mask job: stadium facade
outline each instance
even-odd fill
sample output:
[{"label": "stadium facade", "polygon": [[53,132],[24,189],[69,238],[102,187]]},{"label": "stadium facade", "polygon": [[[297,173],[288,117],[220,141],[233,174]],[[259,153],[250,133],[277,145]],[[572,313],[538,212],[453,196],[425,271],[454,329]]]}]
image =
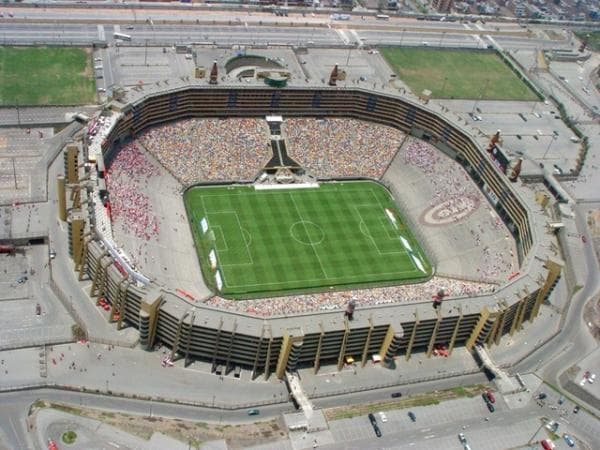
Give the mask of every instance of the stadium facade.
[{"label": "stadium facade", "polygon": [[[322,364],[336,364],[340,370],[349,354],[363,366],[375,353],[387,361],[407,359],[416,351],[431,355],[436,345],[446,345],[451,353],[456,346],[472,347],[477,344],[498,344],[503,336],[520,331],[524,321],[533,321],[561,275],[562,263],[550,249],[545,217],[530,191],[514,184],[498,169],[486,151],[479,146],[467,132],[427,107],[400,97],[356,88],[288,88],[282,89],[187,86],[142,96],[128,104],[112,103],[112,121],[105,134],[95,139],[95,144],[68,147],[65,153],[65,172],[68,182],[76,183],[81,177],[73,169],[82,158],[96,162],[77,194],[88,198],[86,211],[73,209],[68,216],[69,250],[80,278],[89,277],[92,282],[91,295],[104,297],[110,305],[110,318],[120,326],[129,325],[139,329],[141,346],[150,349],[159,341],[187,360],[200,359],[221,367],[226,373],[238,365],[253,371],[253,376],[276,374],[279,378],[298,367],[314,367],[316,372]],[[148,127],[169,121],[191,117],[262,117],[275,113],[288,117],[342,117],[366,120],[393,127],[428,141],[462,165],[487,197],[512,234],[517,246],[520,270],[492,293],[469,298],[446,298],[440,308],[433,308],[430,297],[418,302],[357,308],[352,321],[341,311],[314,312],[290,317],[259,317],[221,310],[188,300],[173,289],[157,286],[129,267],[103,233],[100,196],[106,194],[103,181],[104,161],[117,144],[136,136]],[[64,193],[65,180],[59,180],[59,208],[65,208],[60,198]]]}]

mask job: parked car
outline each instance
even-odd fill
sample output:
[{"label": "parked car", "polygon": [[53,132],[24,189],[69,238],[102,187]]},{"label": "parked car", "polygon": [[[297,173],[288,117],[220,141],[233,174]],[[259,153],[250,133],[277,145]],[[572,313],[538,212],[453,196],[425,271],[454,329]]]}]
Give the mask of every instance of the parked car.
[{"label": "parked car", "polygon": [[458,434],[459,441],[463,444],[465,444],[467,441],[465,436],[462,432]]},{"label": "parked car", "polygon": [[569,435],[565,434],[563,437],[563,438],[569,447],[573,447],[575,446],[575,442],[574,441]]},{"label": "parked car", "polygon": [[382,437],[382,433],[380,429],[377,424],[374,424],[372,425],[376,436],[378,437]]},{"label": "parked car", "polygon": [[382,423],[386,423],[388,420],[386,414],[382,411],[378,413],[382,422]]},{"label": "parked car", "polygon": [[556,447],[553,442],[547,439],[544,439],[540,441],[540,442],[542,446],[545,450],[554,450]]},{"label": "parked car", "polygon": [[544,392],[540,392],[537,397],[538,400],[542,400],[546,398],[547,396]]},{"label": "parked car", "polygon": [[377,423],[377,421],[374,415],[375,414],[369,413],[368,416],[370,422],[372,426],[377,437],[381,437],[382,435],[381,431],[378,426]]},{"label": "parked car", "polygon": [[488,409],[492,414],[495,410],[495,408],[493,404],[488,402],[489,403],[486,403]]},{"label": "parked car", "polygon": [[489,403],[490,399],[489,401],[488,393],[487,392],[483,392],[482,395],[482,400],[483,398],[484,402]]},{"label": "parked car", "polygon": [[573,413],[577,414],[579,412],[580,408],[580,406],[578,405],[576,405],[573,410]]},{"label": "parked car", "polygon": [[491,390],[487,390],[486,393],[490,403],[495,403],[495,397]]},{"label": "parked car", "polygon": [[409,414],[408,415],[412,422],[416,422],[416,415],[411,411],[407,413]]}]

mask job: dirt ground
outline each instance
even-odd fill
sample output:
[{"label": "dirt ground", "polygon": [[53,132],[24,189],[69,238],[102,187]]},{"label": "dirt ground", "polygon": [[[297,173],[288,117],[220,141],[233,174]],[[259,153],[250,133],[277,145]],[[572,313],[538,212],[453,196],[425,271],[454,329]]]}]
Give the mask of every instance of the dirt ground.
[{"label": "dirt ground", "polygon": [[238,425],[226,425],[213,423],[197,422],[168,418],[140,416],[106,411],[82,407],[74,407],[62,404],[38,401],[32,409],[32,415],[42,408],[53,408],[68,413],[97,420],[144,439],[149,439],[154,432],[161,432],[185,443],[189,443],[194,448],[199,448],[201,443],[214,440],[225,439],[230,449],[240,449],[251,446],[282,439],[287,437],[283,423],[278,419]]}]

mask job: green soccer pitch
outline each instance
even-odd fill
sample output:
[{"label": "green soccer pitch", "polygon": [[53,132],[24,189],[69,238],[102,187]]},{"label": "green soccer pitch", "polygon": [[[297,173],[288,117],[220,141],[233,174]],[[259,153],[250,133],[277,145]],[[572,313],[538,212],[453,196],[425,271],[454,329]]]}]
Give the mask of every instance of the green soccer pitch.
[{"label": "green soccer pitch", "polygon": [[252,186],[193,187],[185,193],[184,200],[204,277],[209,286],[224,297],[238,299],[357,287],[368,287],[424,281],[432,275],[432,268],[420,246],[404,223],[390,193],[378,183],[369,181],[325,183],[313,188],[257,190]]}]

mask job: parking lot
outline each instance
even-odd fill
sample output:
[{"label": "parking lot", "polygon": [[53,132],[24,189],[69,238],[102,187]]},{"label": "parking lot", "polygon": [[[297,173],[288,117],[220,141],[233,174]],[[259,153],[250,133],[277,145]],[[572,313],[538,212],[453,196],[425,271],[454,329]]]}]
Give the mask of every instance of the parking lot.
[{"label": "parking lot", "polygon": [[[491,136],[500,130],[501,148],[510,159],[522,157],[527,161],[533,161],[540,162],[556,173],[566,173],[575,168],[580,144],[579,140],[574,142],[574,134],[562,121],[555,105],[549,102],[511,102],[452,100],[445,100],[438,102],[451,110],[453,115],[476,135],[481,145],[486,148]],[[525,164],[523,170],[528,170]]]},{"label": "parking lot", "polygon": [[48,260],[48,246],[40,245],[18,249],[16,255],[0,254],[0,303],[3,313],[0,317],[0,349],[18,348],[46,343],[64,342],[72,338],[71,326],[74,323],[57,299],[49,292],[44,290],[44,286],[47,282],[48,272],[44,266]]},{"label": "parking lot", "polygon": [[[572,438],[578,448],[597,448],[597,421],[583,409],[574,414],[575,404],[565,397],[559,405],[560,395],[544,384],[533,383],[538,378],[531,374],[535,380],[527,379],[532,389],[530,393],[515,394],[508,405],[500,394],[495,393],[495,412],[489,412],[481,396],[444,401],[439,404],[384,411],[385,421],[377,410],[373,414],[382,436],[378,438],[367,414],[347,419],[329,421],[329,431],[305,435],[301,434],[294,439],[294,448],[310,448],[315,437],[320,448],[352,449],[389,448],[400,449],[404,448],[428,450],[434,448],[461,449],[463,445],[457,434],[463,433],[471,449],[501,450],[523,448],[540,448],[539,440],[553,438],[557,449],[570,449],[563,437],[565,433]],[[559,423],[554,435],[546,427],[548,419]],[[546,395],[542,401],[535,400],[542,392]],[[409,416],[412,411],[416,417],[414,423]]]},{"label": "parking lot", "polygon": [[53,136],[53,128],[2,128],[0,132],[0,205],[26,201],[34,199],[38,201],[45,200],[45,192],[46,168],[42,158],[44,150],[44,139]]}]

